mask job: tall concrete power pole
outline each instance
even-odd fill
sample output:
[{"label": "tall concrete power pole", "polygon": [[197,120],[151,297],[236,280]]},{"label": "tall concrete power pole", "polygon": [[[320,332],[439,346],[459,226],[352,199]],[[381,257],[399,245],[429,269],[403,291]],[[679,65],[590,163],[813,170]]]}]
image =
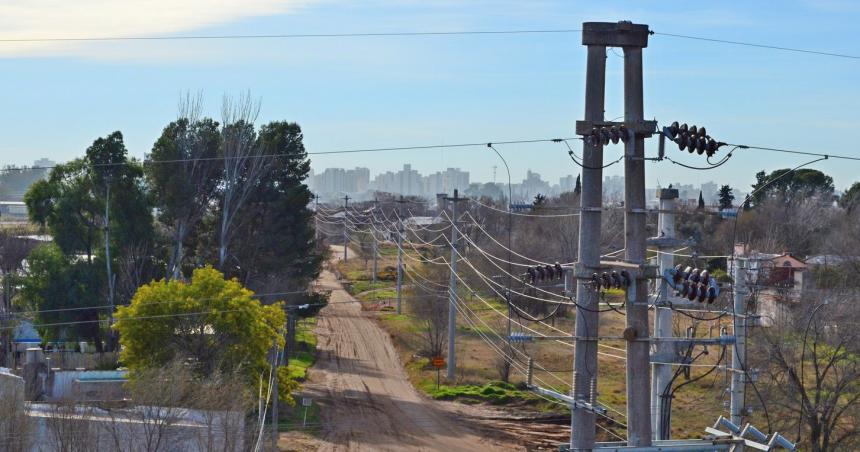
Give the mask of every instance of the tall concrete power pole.
[{"label": "tall concrete power pole", "polygon": [[344,242],[343,259],[346,262],[348,258],[348,252],[349,236],[347,227],[348,215],[348,202],[350,198],[347,194],[344,198],[344,205],[343,228],[343,238]]},{"label": "tall concrete power pole", "polygon": [[402,215],[402,204],[405,202],[402,195],[398,201],[398,224],[397,245],[398,249],[397,268],[397,273],[396,292],[397,296],[396,305],[396,314],[402,314],[402,288],[403,266],[403,248],[402,241],[404,230]]},{"label": "tall concrete power pole", "polygon": [[[672,372],[671,362],[674,358],[675,343],[666,341],[658,341],[655,346],[655,361],[659,362],[652,365],[652,386],[651,401],[652,431],[654,439],[664,440],[668,438],[661,433],[670,430],[668,425],[663,425],[663,420],[668,418],[662,410],[661,396],[671,380]],[[674,255],[670,252],[677,244],[675,238],[675,206],[679,193],[677,189],[660,189],[658,193],[659,202],[658,235],[655,239],[658,250],[663,252],[658,255],[659,270],[661,276],[665,271],[674,267]],[[673,313],[671,309],[661,308],[666,305],[669,300],[669,286],[665,284],[659,284],[659,291],[654,320],[654,337],[665,338],[673,336]]]},{"label": "tall concrete power pole", "polygon": [[[624,67],[624,89],[625,121],[631,134],[626,144],[625,157],[625,261],[643,266],[646,264],[646,230],[644,134],[639,133],[635,125],[644,122],[643,77],[642,49],[647,46],[648,26],[628,23],[618,23],[618,30],[623,37]],[[627,445],[637,447],[650,446],[652,441],[650,419],[650,361],[648,301],[648,285],[644,279],[635,279],[628,291],[625,337],[634,338],[627,343],[626,379],[628,436]]]},{"label": "tall concrete power pole", "polygon": [[[369,231],[372,237],[372,252],[373,256],[372,277],[372,282],[375,283],[377,282],[378,265],[378,245],[375,230],[372,226]],[[376,198],[374,201],[374,207],[378,207],[378,201]]]},{"label": "tall concrete power pole", "polygon": [[747,268],[748,261],[733,255],[733,297],[734,309],[733,326],[735,338],[735,344],[732,350],[732,368],[730,392],[730,420],[737,425],[741,424],[745,411],[744,407],[745,385],[747,379],[746,362],[746,313],[745,298],[747,294]]},{"label": "tall concrete power pole", "polygon": [[[589,268],[596,269],[600,263],[600,251],[599,246],[601,233],[603,148],[600,143],[584,141],[580,224],[578,250],[578,263],[585,270]],[[575,346],[574,350],[573,397],[578,400],[591,400],[591,380],[596,380],[598,367],[596,338],[598,334],[598,294],[583,276],[588,271],[582,271],[576,289]],[[606,44],[590,38],[593,24],[584,23],[583,44],[588,46],[587,54],[585,105],[585,121],[600,122],[604,120],[605,75],[606,67]],[[594,412],[574,408],[572,412],[570,445],[572,450],[590,450],[594,447],[596,428]]]},{"label": "tall concrete power pole", "polygon": [[[584,145],[579,247],[579,258],[575,271],[578,278],[573,387],[573,396],[576,401],[592,402],[596,399],[597,375],[598,295],[596,288],[590,284],[590,275],[603,271],[600,261],[600,242],[602,197],[602,145],[610,142],[602,134],[611,130],[620,135],[625,144],[625,260],[637,270],[628,287],[627,312],[627,382],[628,446],[651,446],[649,340],[647,288],[644,277],[646,252],[644,156],[644,139],[652,134],[655,125],[644,122],[642,49],[648,45],[648,26],[628,22],[606,23],[583,23],[582,43],[587,46],[585,121],[577,121],[577,134],[585,136]],[[604,122],[605,78],[606,47],[621,47],[624,52],[624,83],[625,119],[623,123]],[[573,405],[571,447],[575,450],[592,450],[595,440],[595,415],[593,410]]]},{"label": "tall concrete power pole", "polygon": [[456,356],[455,341],[456,337],[457,289],[457,279],[456,266],[458,254],[457,249],[457,235],[456,220],[457,204],[467,199],[458,197],[458,190],[455,188],[453,197],[446,197],[445,200],[451,202],[451,246],[449,294],[448,333],[448,345],[447,378],[449,382],[453,382],[455,378],[456,364]]}]

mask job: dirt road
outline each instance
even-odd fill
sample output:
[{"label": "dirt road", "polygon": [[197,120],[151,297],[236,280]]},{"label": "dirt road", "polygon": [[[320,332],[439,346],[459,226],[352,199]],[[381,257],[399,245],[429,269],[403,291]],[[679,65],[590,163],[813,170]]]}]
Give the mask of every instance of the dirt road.
[{"label": "dirt road", "polygon": [[331,290],[331,304],[320,312],[317,329],[319,357],[309,376],[304,393],[316,399],[322,409],[323,439],[319,451],[440,450],[451,451],[523,450],[507,442],[498,442],[481,435],[467,425],[468,421],[445,409],[438,404],[419,395],[409,382],[388,335],[362,313],[358,303],[343,303],[354,300],[343,288],[332,272],[325,270],[318,281],[321,289]]}]

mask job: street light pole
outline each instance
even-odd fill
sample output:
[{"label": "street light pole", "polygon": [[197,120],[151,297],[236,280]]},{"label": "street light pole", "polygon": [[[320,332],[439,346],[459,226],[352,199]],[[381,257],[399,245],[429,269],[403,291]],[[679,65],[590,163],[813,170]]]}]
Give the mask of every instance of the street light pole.
[{"label": "street light pole", "polygon": [[509,370],[510,369],[512,354],[511,336],[512,330],[512,320],[513,310],[511,300],[512,278],[512,265],[511,263],[512,257],[512,190],[511,175],[509,165],[499,151],[490,142],[486,146],[493,150],[503,163],[507,171],[509,195],[507,205],[508,228],[507,265],[508,280],[506,294],[506,303],[508,311],[506,330],[506,338],[509,356],[505,359]]}]

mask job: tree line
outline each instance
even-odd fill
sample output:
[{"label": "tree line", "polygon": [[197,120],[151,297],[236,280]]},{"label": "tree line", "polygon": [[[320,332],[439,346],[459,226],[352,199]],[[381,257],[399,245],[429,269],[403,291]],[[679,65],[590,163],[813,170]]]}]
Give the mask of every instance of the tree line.
[{"label": "tree line", "polygon": [[319,271],[322,259],[315,242],[309,204],[312,194],[304,183],[310,168],[300,125],[283,120],[256,125],[259,103],[245,97],[224,100],[220,122],[200,114],[200,100],[187,99],[182,103],[179,118],[167,124],[142,161],[129,156],[121,131],[96,139],[81,157],[53,168],[46,178],[31,185],[24,198],[31,221],[52,238],[50,242],[32,249],[20,282],[19,306],[36,313],[33,319],[44,341],[90,341],[99,350],[117,347],[106,320],[112,319],[113,306],[127,305],[140,287],[153,280],[187,280],[194,270],[208,265],[253,291],[264,304],[287,298],[299,304],[302,296],[284,294],[304,290]]}]

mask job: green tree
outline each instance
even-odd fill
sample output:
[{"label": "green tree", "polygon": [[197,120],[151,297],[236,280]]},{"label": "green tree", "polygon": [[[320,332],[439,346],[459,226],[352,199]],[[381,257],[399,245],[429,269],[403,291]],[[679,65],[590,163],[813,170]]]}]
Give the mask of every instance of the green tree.
[{"label": "green tree", "polygon": [[723,185],[719,190],[719,209],[722,210],[731,209],[733,206],[734,197],[732,188],[728,185]]},{"label": "green tree", "polygon": [[[37,288],[52,289],[46,285],[30,284],[29,302],[47,303],[64,308],[76,308],[89,305],[94,302],[111,305],[129,300],[132,292],[126,288],[147,277],[143,263],[147,260],[154,236],[150,206],[142,182],[143,171],[139,162],[128,159],[121,132],[114,132],[105,137],[96,139],[86,151],[85,157],[55,167],[46,179],[35,182],[24,196],[31,220],[51,234],[64,259],[51,261],[53,272],[62,275],[78,272],[86,274],[75,290],[87,293],[65,296],[60,292],[35,293]],[[105,270],[101,277],[91,273],[96,258]],[[117,283],[126,289],[122,299],[115,298]],[[122,274],[114,274],[116,262],[121,262]],[[139,265],[128,265],[129,260],[137,261]],[[70,267],[65,269],[57,268],[63,265]],[[87,264],[85,270],[81,260]],[[43,309],[38,303],[35,308]],[[69,335],[70,340],[78,339]]]},{"label": "green tree", "polygon": [[248,286],[260,291],[273,292],[294,290],[305,286],[310,280],[318,275],[322,259],[316,252],[312,217],[314,213],[308,208],[312,195],[305,182],[310,168],[300,126],[289,122],[273,122],[259,128],[258,145],[266,154],[278,156],[271,163],[269,168],[260,178],[255,190],[251,192],[237,218],[241,219],[235,230],[237,236],[242,237],[242,246],[230,251],[236,258],[233,265],[229,267],[231,273],[242,277]]},{"label": "green tree", "polygon": [[582,189],[581,180],[581,176],[577,174],[577,178],[575,183],[574,192],[577,195],[581,194]]},{"label": "green tree", "polygon": [[703,194],[701,190],[700,191],[698,199],[698,204],[697,208],[700,209],[704,209],[705,207],[705,202],[703,198]]},{"label": "green tree", "polygon": [[833,178],[815,169],[802,168],[797,170],[785,169],[775,170],[768,175],[764,170],[756,174],[756,183],[752,185],[754,194],[751,201],[754,206],[759,205],[767,198],[779,198],[788,203],[815,195],[832,196],[834,189]]},{"label": "green tree", "polygon": [[220,177],[223,170],[222,165],[217,159],[222,140],[218,123],[208,118],[198,119],[193,107],[184,117],[167,125],[146,158],[146,177],[158,215],[158,219],[165,229],[170,241],[166,258],[167,266],[165,274],[167,278],[180,278],[183,263],[186,257],[186,248],[190,247],[189,237],[195,234],[200,223],[211,211]]},{"label": "green tree", "polygon": [[105,305],[105,300],[101,295],[105,281],[100,262],[90,261],[67,255],[55,244],[45,244],[34,249],[27,259],[27,269],[22,282],[21,297],[26,307],[38,311],[34,318],[38,330],[42,338],[47,341],[70,340],[84,340],[93,342],[98,350],[102,350],[105,330],[107,309],[79,309]]},{"label": "green tree", "polygon": [[856,182],[850,186],[848,190],[845,191],[839,199],[839,206],[852,211],[857,204],[860,199],[860,182]]},{"label": "green tree", "polygon": [[117,309],[115,328],[120,334],[120,341],[123,347],[121,357],[131,371],[160,367],[178,359],[184,359],[191,363],[195,374],[205,376],[217,372],[229,373],[238,370],[247,375],[249,383],[256,382],[261,372],[268,371],[267,354],[274,343],[282,348],[285,314],[280,304],[264,306],[254,298],[254,294],[234,279],[225,279],[222,273],[210,267],[194,269],[190,282],[160,280],[141,286],[128,306]]}]

